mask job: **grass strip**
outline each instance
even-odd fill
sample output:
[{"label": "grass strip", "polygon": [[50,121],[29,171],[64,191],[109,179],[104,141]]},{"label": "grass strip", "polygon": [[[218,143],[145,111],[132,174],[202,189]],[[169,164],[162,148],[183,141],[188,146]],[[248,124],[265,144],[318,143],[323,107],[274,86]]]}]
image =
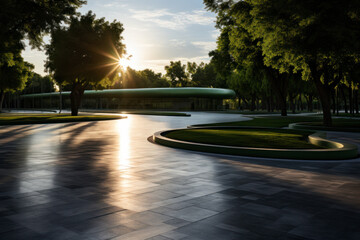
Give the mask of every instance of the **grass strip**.
[{"label": "grass strip", "polygon": [[[273,127],[277,128],[288,127],[292,123],[308,122],[306,123],[315,126],[323,126],[322,121],[322,117],[296,116],[289,116],[285,117],[277,116],[270,116],[268,117],[256,117],[249,121],[227,122],[210,124],[200,125],[195,126],[248,126],[269,127]],[[342,128],[346,130],[346,128],[359,128],[360,133],[360,120],[355,119],[337,118],[333,118],[333,125],[334,129],[340,129]]]},{"label": "grass strip", "polygon": [[8,125],[31,124],[35,124],[58,123],[76,122],[89,121],[112,120],[120,119],[124,117],[113,115],[89,115],[73,116],[66,114],[0,114],[0,125]]},{"label": "grass strip", "polygon": [[279,117],[271,116],[269,117],[256,117],[251,120],[247,121],[227,122],[209,124],[201,125],[196,125],[199,126],[249,126],[270,127],[274,127],[276,128],[287,127],[289,124],[297,122],[310,122],[319,121],[322,119],[319,117],[307,117],[297,116]]},{"label": "grass strip", "polygon": [[321,148],[307,142],[307,136],[313,133],[305,131],[282,129],[209,129],[187,129],[185,130],[179,130],[170,132],[165,135],[166,137],[178,140],[200,143],[231,146],[244,147],[265,148],[288,149],[321,149]]}]

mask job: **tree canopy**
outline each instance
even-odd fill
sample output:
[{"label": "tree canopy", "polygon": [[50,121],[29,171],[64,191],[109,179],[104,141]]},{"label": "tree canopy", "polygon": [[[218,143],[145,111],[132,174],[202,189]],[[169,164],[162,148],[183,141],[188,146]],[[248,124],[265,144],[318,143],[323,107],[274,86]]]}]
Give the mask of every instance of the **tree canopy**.
[{"label": "tree canopy", "polygon": [[42,37],[44,33],[48,33],[53,29],[60,26],[64,22],[69,21],[69,18],[75,14],[77,8],[87,2],[82,0],[61,0],[63,1],[51,0],[46,1],[40,0],[2,0],[0,6],[0,64],[11,61],[14,51],[22,50],[24,47],[22,40],[28,38],[32,47],[40,47],[42,43]]},{"label": "tree canopy", "polygon": [[155,87],[153,88],[162,87],[169,87],[170,85],[168,81],[167,81],[165,77],[163,77],[161,73],[156,73],[152,70],[148,69],[142,70],[136,70],[129,67],[122,74],[120,78],[114,85],[112,88],[148,88]]},{"label": "tree canopy", "polygon": [[[299,72],[304,80],[311,80],[317,88],[323,109],[325,125],[331,125],[330,100],[331,92],[344,77],[359,60],[360,43],[354,39],[360,39],[360,2],[356,0],[334,1],[314,1],[282,0],[277,1],[265,0],[245,0],[241,1],[227,0],[203,0],[207,7],[218,14],[217,24],[223,32],[229,32],[229,38],[230,54],[237,59],[246,59],[253,54],[242,47],[250,45],[255,41],[260,50],[265,66],[278,70],[280,74],[286,73],[290,75]],[[243,41],[245,36],[250,36],[249,41]]]},{"label": "tree canopy", "polygon": [[171,65],[165,66],[166,74],[166,75],[170,80],[173,87],[177,86],[180,87],[186,87],[188,83],[188,78],[186,72],[186,65],[181,63],[181,61],[177,61],[175,62],[171,61],[170,64]]}]

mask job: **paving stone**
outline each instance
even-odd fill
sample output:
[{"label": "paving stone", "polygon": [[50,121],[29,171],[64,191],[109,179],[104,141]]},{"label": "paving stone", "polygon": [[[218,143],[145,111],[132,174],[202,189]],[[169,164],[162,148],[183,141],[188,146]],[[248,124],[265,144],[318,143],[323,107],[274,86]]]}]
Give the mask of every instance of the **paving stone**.
[{"label": "paving stone", "polygon": [[[360,179],[358,174],[360,170],[360,159],[353,161],[288,161],[206,154],[169,148],[149,143],[146,138],[159,130],[185,127],[193,124],[241,120],[243,116],[214,113],[195,113],[188,118],[131,115],[126,119],[112,121],[41,125],[0,126],[0,239],[74,239],[78,240],[121,239],[183,239],[199,240],[224,239],[308,240],[337,239],[360,240]],[[331,137],[356,142],[360,134],[330,133]]]},{"label": "paving stone", "polygon": [[174,231],[169,231],[171,232],[164,233],[160,236],[163,236],[173,240],[180,240],[186,238],[184,237],[188,237],[188,235],[184,234]]}]

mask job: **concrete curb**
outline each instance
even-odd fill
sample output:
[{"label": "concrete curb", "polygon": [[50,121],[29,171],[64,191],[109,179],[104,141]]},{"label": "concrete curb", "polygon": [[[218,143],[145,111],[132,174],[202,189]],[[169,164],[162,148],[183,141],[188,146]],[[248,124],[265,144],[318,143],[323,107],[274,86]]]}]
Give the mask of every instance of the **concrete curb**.
[{"label": "concrete curb", "polygon": [[[153,136],[153,141],[158,144],[170,147],[203,152],[244,156],[289,159],[314,160],[344,160],[358,157],[357,146],[351,144],[335,142],[324,138],[327,134],[318,132],[309,136],[309,142],[322,147],[326,147],[326,149],[282,149],[260,148],[239,147],[207,144],[190,142],[177,140],[165,137],[167,133],[180,130],[186,130],[184,129],[176,129],[174,130],[162,131],[156,132]],[[249,127],[203,127],[202,129],[234,129],[249,128]],[[275,128],[260,128],[263,129],[277,129]],[[250,127],[252,129],[256,128],[258,127]]]}]

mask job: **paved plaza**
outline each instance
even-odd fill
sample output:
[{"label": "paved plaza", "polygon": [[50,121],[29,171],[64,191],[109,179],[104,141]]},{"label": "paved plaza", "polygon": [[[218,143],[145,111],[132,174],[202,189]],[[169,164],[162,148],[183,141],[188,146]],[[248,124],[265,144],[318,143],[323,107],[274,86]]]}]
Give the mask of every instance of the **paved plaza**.
[{"label": "paved plaza", "polygon": [[[150,143],[147,138],[157,131],[185,127],[192,124],[240,120],[244,118],[239,115],[207,113],[192,113],[192,117],[173,117],[129,115],[127,119],[109,121],[40,125],[0,126],[0,239],[60,239],[87,239],[91,240],[106,239],[150,239],[154,240],[179,239],[210,240],[245,239],[269,239],[360,240],[360,160],[327,162],[321,161],[286,161],[206,154],[169,148]],[[332,133],[329,137],[360,144],[360,134]]]}]

